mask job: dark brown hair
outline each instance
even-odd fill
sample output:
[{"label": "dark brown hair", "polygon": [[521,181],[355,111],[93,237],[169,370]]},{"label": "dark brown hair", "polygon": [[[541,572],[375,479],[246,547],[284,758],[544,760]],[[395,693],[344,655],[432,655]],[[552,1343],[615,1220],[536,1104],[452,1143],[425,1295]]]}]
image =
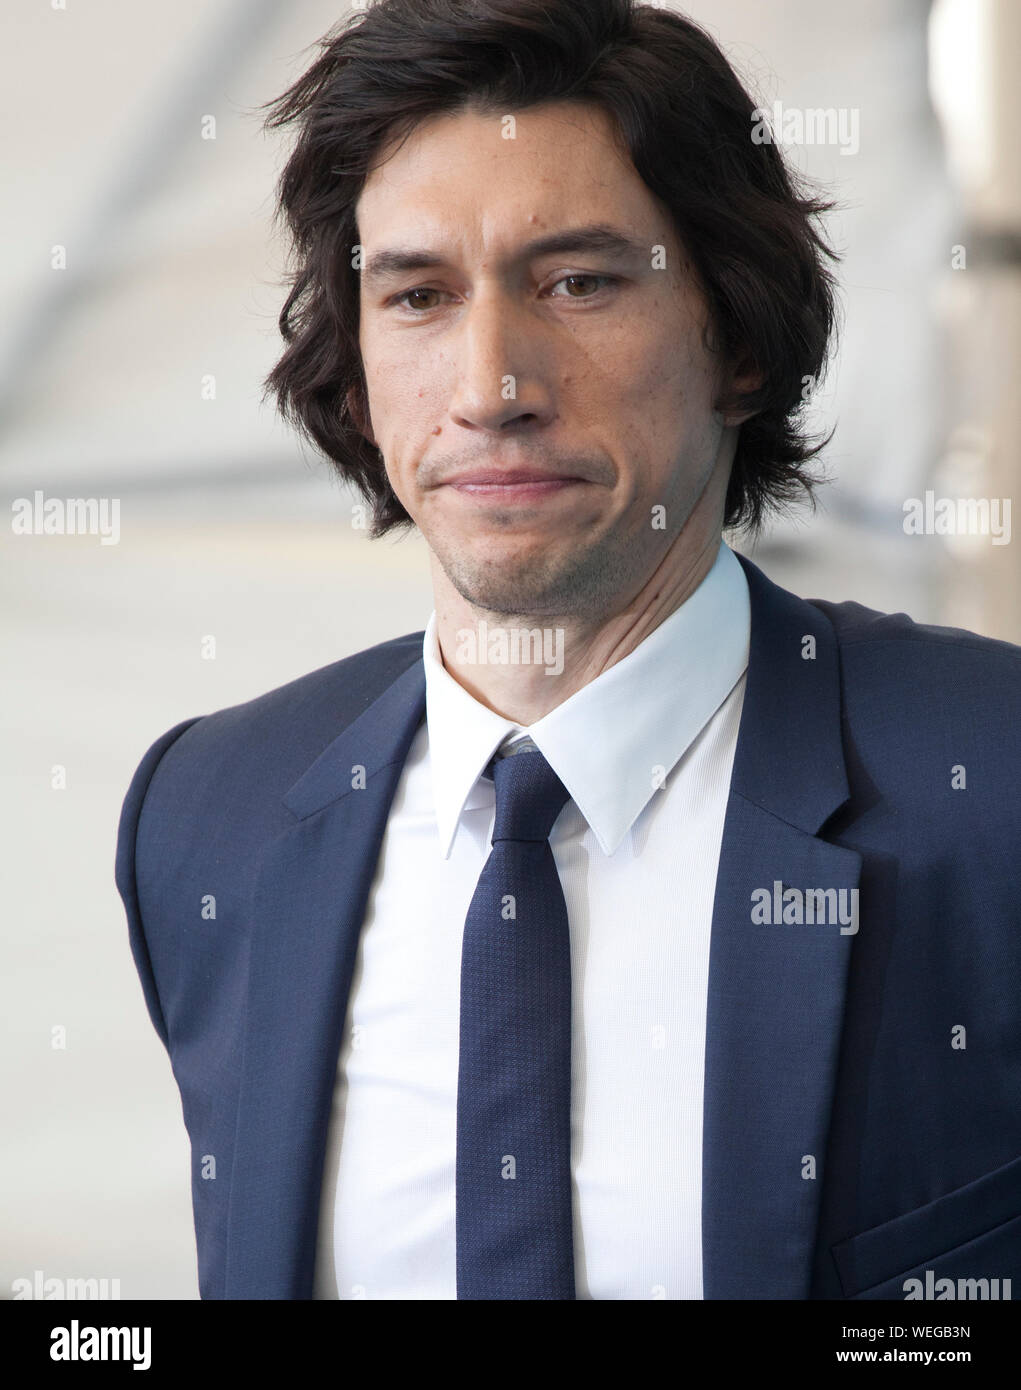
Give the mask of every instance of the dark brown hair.
[{"label": "dark brown hair", "polygon": [[597,104],[613,118],[638,174],[669,210],[707,298],[714,343],[731,367],[751,364],[764,375],[761,387],[717,402],[717,406],[756,412],[741,427],[726,500],[724,526],[758,531],[767,512],[780,509],[818,484],[805,466],[829,440],[814,441],[803,432],[804,378],[820,379],[835,323],[834,281],[824,259],[837,260],[814,221],[835,205],[807,195],[775,144],[751,139],[756,105],[709,34],[676,13],[628,0],[380,0],[327,33],[314,63],[284,94],[268,105],[267,128],[298,124],[296,143],[280,178],[277,198],[293,239],[294,266],[278,325],[287,346],[265,383],[286,419],[323,451],[372,506],[374,536],[413,523],[389,485],[381,452],[363,436],[347,401],[350,389],[363,420],[369,419],[359,343],[359,282],[352,255],[358,238],[354,207],[379,151],[427,117],[469,108],[503,113],[558,99]]}]

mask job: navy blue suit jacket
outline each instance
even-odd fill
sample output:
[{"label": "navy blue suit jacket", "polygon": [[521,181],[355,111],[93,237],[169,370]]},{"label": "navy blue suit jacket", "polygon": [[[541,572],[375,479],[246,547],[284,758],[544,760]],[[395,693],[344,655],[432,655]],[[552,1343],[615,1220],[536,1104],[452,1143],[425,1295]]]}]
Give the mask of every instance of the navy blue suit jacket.
[{"label": "navy blue suit jacket", "polygon": [[[740,556],[751,590],[751,646],[745,698],[725,821],[712,924],[705,1065],[702,1238],[706,1299],[904,1298],[906,1278],[1021,1279],[1021,905],[1021,647],[848,604],[800,600]],[[142,759],[123,804],[116,875],[149,1015],[170,1056],[192,1149],[192,1189],[202,1298],[310,1299],[327,1126],[359,932],[392,799],[411,741],[425,714],[420,632],[351,656],[243,704],[179,724],[160,738]],[[859,890],[858,929],[753,921],[753,893],[773,887]]]}]

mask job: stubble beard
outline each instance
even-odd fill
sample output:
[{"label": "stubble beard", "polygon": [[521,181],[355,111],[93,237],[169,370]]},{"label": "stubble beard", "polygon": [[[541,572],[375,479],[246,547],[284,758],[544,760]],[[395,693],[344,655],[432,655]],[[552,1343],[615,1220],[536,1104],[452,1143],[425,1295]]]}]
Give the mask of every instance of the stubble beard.
[{"label": "stubble beard", "polygon": [[446,576],[459,595],[482,615],[526,620],[596,618],[609,611],[633,579],[636,567],[625,560],[629,550],[634,557],[636,547],[623,545],[618,537],[604,536],[598,543],[586,545],[582,539],[571,550],[546,553],[531,551],[524,556],[490,561],[463,550],[458,552],[451,547],[432,547]]}]

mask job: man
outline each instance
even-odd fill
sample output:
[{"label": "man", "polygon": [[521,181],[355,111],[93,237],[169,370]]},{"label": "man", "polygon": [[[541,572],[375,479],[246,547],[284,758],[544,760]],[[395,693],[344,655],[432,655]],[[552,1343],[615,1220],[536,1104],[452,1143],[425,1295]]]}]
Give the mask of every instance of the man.
[{"label": "man", "polygon": [[1021,1054],[1016,816],[1021,649],[974,635],[783,592],[720,539],[811,485],[799,415],[803,380],[821,372],[833,317],[826,248],[773,143],[751,140],[754,104],[707,35],[676,15],[620,0],[386,0],[334,35],[272,115],[300,132],[280,187],[299,261],[281,323],[288,347],[270,379],[283,407],[372,503],[374,535],[414,522],[429,543],[435,610],[425,630],[374,647],[242,705],[176,726],[142,760],[123,807],[117,873],[148,1009],[172,1060],[190,1136],[201,1292],[204,1298],[666,1299],[920,1297],[939,1280],[1007,1281],[1021,1273]]}]

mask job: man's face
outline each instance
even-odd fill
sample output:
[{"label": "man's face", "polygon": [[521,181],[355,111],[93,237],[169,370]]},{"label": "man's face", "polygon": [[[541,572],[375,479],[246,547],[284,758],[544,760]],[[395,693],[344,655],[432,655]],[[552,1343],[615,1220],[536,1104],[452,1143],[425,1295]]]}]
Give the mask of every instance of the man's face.
[{"label": "man's face", "polygon": [[[368,434],[382,451],[391,487],[423,534],[448,582],[470,603],[493,614],[598,618],[622,611],[655,572],[716,470],[716,484],[732,453],[720,446],[732,433],[713,409],[720,366],[702,345],[707,313],[671,221],[615,143],[610,119],[592,105],[552,103],[516,114],[514,138],[504,138],[507,117],[467,113],[430,119],[369,176],[356,211],[362,255],[360,338],[369,402]],[[537,248],[533,243],[595,225],[615,232],[631,246]],[[388,252],[417,253],[398,263]]]}]

